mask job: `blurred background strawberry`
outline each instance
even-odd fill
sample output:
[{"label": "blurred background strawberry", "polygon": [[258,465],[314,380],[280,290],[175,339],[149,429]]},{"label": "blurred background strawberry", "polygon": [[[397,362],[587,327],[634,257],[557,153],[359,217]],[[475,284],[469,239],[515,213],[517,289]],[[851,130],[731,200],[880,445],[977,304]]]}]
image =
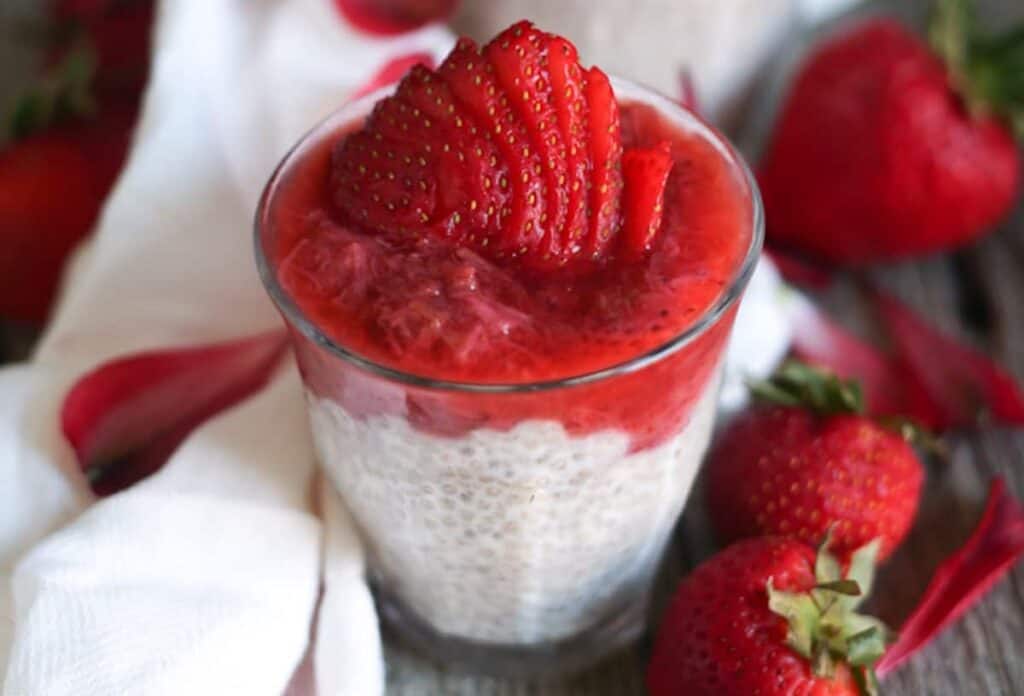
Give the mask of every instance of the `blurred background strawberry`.
[{"label": "blurred background strawberry", "polygon": [[148,70],[153,4],[150,0],[59,0],[52,5],[44,33],[46,49],[42,70],[8,105],[0,133],[0,246],[0,318],[41,325],[50,310],[67,255],[92,229],[127,154]]},{"label": "blurred background strawberry", "polygon": [[759,171],[771,242],[837,265],[852,266],[916,257],[961,246],[989,231],[1008,215],[1016,201],[1020,177],[1020,161],[1014,135],[1024,137],[1024,25],[998,33],[983,31],[976,22],[974,0],[937,0],[928,41],[892,17],[881,16],[845,26],[819,43],[800,69],[783,108]]}]

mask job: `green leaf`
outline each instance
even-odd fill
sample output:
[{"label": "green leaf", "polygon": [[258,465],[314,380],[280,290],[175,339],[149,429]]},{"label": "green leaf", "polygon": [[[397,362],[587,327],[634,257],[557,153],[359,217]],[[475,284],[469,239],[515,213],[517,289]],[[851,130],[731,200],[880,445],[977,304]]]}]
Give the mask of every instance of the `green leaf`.
[{"label": "green leaf", "polygon": [[975,20],[972,0],[938,0],[930,28],[930,38],[934,49],[944,60],[949,71],[952,85],[964,100],[970,112],[977,117],[997,116],[1004,119],[1018,137],[1024,138],[1024,128],[1019,115],[1024,108],[1024,22],[998,34],[985,33],[979,27]]},{"label": "green leaf", "polygon": [[825,591],[851,597],[858,597],[862,595],[861,589],[859,585],[856,581],[848,579],[842,579],[817,585],[815,589],[821,591]]},{"label": "green leaf", "polygon": [[816,647],[812,663],[812,670],[815,675],[824,679],[832,679],[835,675],[835,662],[828,648],[822,644]]},{"label": "green leaf", "polygon": [[786,619],[789,629],[786,642],[789,647],[802,656],[809,660],[814,658],[815,635],[818,629],[819,611],[809,593],[791,593],[775,589],[770,579],[767,588],[770,611]]},{"label": "green leaf", "polygon": [[843,380],[831,372],[796,361],[786,361],[769,380],[749,383],[753,395],[760,401],[788,406],[804,406],[822,415],[828,415],[842,413],[862,413],[864,409],[863,393],[858,383],[851,380]]},{"label": "green leaf", "polygon": [[892,634],[884,622],[874,617],[854,612],[848,612],[844,617],[843,631],[844,633],[844,640],[863,632],[873,629],[878,631],[884,641],[888,641]]},{"label": "green leaf", "polygon": [[851,636],[847,640],[846,659],[849,664],[855,666],[872,666],[882,657],[886,649],[885,634],[876,627],[872,627]]},{"label": "green leaf", "polygon": [[867,668],[853,670],[853,675],[856,682],[861,696],[878,696],[879,692],[879,686],[876,674],[873,669]]},{"label": "green leaf", "polygon": [[929,37],[934,49],[944,60],[955,79],[963,79],[968,64],[969,48],[975,25],[971,2],[967,0],[937,0],[936,7],[929,30]]},{"label": "green leaf", "polygon": [[761,380],[748,380],[747,385],[753,397],[757,400],[764,402],[787,406],[799,406],[801,403],[799,396],[790,393],[780,387],[769,381]]},{"label": "green leaf", "polygon": [[846,579],[854,581],[858,584],[862,591],[861,595],[852,599],[846,604],[852,609],[857,607],[870,595],[873,585],[878,556],[881,545],[881,538],[876,538],[851,554],[849,566],[846,575]]},{"label": "green leaf", "polygon": [[828,550],[831,543],[832,532],[831,528],[826,534],[825,538],[819,547],[817,553],[815,568],[815,576],[816,580],[819,585],[825,584],[837,581],[842,579],[841,567],[837,559]]},{"label": "green leaf", "polygon": [[64,58],[45,75],[27,88],[17,97],[9,110],[7,119],[0,129],[0,140],[17,139],[46,128],[59,119],[70,116],[81,117],[94,115],[97,108],[91,92],[92,82],[96,67],[96,53],[86,41],[80,41],[67,52]]},{"label": "green leaf", "polygon": [[1024,110],[1021,111],[1012,115],[1011,119],[1016,138],[1020,141],[1024,142]]}]

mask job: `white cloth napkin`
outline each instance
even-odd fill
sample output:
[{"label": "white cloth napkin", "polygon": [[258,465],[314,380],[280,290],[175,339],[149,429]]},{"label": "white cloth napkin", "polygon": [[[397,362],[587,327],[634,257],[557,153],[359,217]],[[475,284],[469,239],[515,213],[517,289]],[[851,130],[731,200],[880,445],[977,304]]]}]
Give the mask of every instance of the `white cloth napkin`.
[{"label": "white cloth napkin", "polygon": [[[343,23],[329,0],[163,0],[158,15],[152,76],[132,155],[103,215],[97,235],[72,264],[56,316],[30,364],[0,370],[0,661],[4,696],[100,696],[146,694],[279,695],[285,690],[304,657],[313,656],[313,668],[289,694],[308,693],[314,680],[321,696],[373,696],[383,691],[381,648],[372,601],[364,581],[362,552],[347,513],[332,492],[317,483],[296,370],[287,363],[263,392],[198,428],[158,474],[117,496],[94,502],[57,427],[62,396],[80,374],[113,357],[147,349],[209,342],[259,332],[279,322],[255,275],[249,226],[261,187],[279,157],[309,126],[339,104],[389,59],[418,51],[442,57],[453,40],[449,31],[437,25],[387,40],[362,34]],[[767,273],[736,327],[747,349],[729,353],[733,374],[764,369],[766,355],[782,353],[788,340],[783,315],[774,302],[779,281]]]}]

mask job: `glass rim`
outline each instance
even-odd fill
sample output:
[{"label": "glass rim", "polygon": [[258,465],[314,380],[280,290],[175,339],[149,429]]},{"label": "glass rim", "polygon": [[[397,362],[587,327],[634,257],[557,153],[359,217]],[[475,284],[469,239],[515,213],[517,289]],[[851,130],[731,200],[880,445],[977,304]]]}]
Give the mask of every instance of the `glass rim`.
[{"label": "glass rim", "polygon": [[335,110],[305,133],[288,151],[274,169],[260,197],[255,214],[253,235],[257,269],[264,287],[285,319],[308,339],[338,358],[372,374],[396,382],[431,390],[478,393],[512,393],[545,391],[588,384],[638,371],[667,357],[694,341],[714,325],[741,297],[757,265],[765,237],[765,217],[760,192],[750,168],[734,146],[715,128],[698,115],[655,90],[632,81],[609,76],[618,99],[644,102],[676,121],[683,120],[687,128],[698,133],[713,145],[741,175],[749,193],[751,205],[751,235],[745,255],[720,295],[695,321],[670,339],[634,357],[596,370],[554,379],[529,382],[468,382],[440,379],[408,372],[381,364],[337,343],[322,331],[306,316],[280,284],[275,266],[265,254],[263,243],[264,222],[274,195],[289,167],[307,145],[316,141],[317,137],[354,118],[367,115],[374,104],[394,89],[395,85],[382,88],[348,103]]}]

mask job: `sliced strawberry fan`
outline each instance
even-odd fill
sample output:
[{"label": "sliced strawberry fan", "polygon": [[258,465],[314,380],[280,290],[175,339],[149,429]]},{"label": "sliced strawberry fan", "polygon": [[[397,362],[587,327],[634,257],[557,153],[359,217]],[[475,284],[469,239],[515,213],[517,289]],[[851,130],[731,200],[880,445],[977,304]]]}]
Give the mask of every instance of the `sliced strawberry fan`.
[{"label": "sliced strawberry fan", "polygon": [[286,349],[286,333],[274,331],[241,340],[195,347],[151,351],[116,359],[101,365],[78,380],[66,396],[60,413],[62,432],[74,450],[80,466],[98,495],[108,495],[123,489],[158,470],[187,436],[202,423],[262,388]]},{"label": "sliced strawberry fan", "polygon": [[415,237],[437,238],[468,248],[501,265],[518,264],[532,271],[586,273],[618,255],[635,259],[644,256],[661,228],[661,201],[673,160],[665,147],[644,151],[624,148],[618,106],[609,77],[595,67],[584,69],[574,48],[563,38],[547,34],[526,21],[514,24],[482,47],[463,37],[436,70],[416,65],[400,82],[394,94],[379,101],[361,129],[340,141],[334,150],[329,188],[334,208],[345,224],[368,228],[400,245]]}]

